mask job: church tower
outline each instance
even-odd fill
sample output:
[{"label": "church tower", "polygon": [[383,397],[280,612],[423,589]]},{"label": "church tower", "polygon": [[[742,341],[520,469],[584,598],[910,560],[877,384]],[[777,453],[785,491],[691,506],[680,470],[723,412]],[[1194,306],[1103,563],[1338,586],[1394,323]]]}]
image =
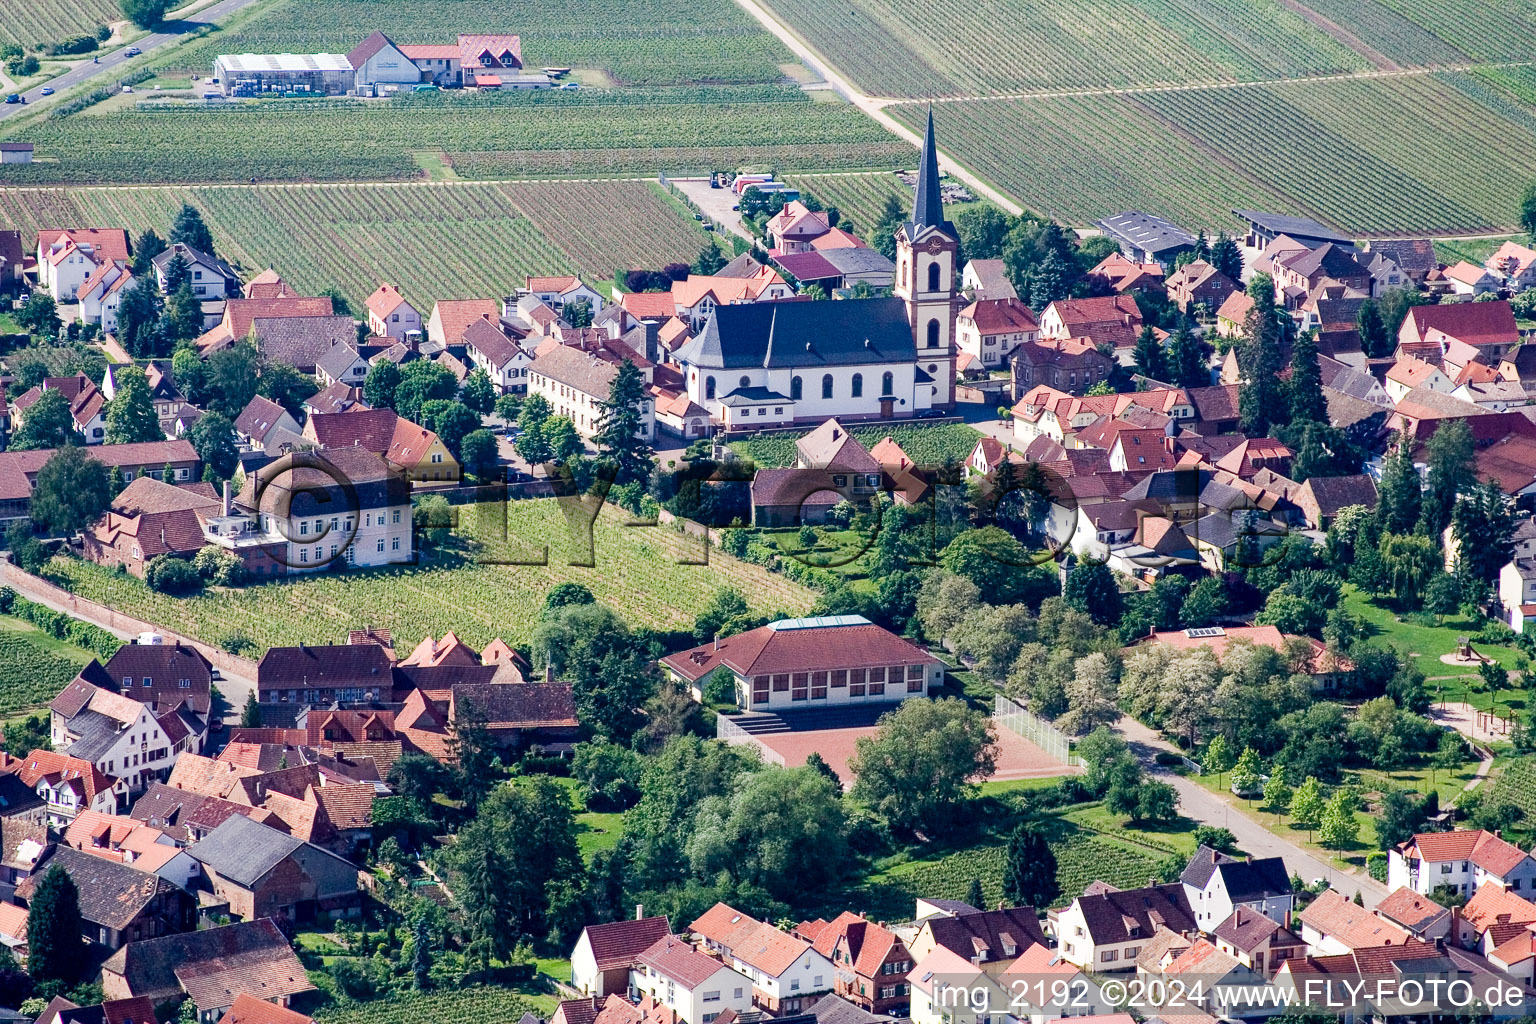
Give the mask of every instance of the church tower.
[{"label": "church tower", "polygon": [[930,106],[922,150],[911,217],[896,231],[896,266],[893,294],[904,301],[916,344],[920,382],[925,374],[932,379],[932,407],[950,409],[955,403],[955,362],[954,327],[958,309],[957,276],[958,235],[953,225],[944,218],[932,113]]}]

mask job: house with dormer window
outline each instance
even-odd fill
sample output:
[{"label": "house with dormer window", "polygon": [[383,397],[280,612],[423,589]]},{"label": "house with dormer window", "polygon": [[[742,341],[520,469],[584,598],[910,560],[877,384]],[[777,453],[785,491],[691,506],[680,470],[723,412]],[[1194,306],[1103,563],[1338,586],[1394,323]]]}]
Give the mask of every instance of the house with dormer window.
[{"label": "house with dormer window", "polygon": [[1096,881],[1068,906],[1055,914],[1054,928],[1061,958],[1086,970],[1105,973],[1135,970],[1137,956],[1160,926],[1176,932],[1198,929],[1197,923],[1182,883],[1162,884],[1127,890],[1119,890]]}]

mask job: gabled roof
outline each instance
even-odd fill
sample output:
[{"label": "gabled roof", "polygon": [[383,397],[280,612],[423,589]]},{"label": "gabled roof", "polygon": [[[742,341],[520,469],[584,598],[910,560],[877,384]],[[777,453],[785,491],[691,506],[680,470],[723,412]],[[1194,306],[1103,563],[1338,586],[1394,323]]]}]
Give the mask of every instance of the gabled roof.
[{"label": "gabled roof", "polygon": [[304,1015],[246,992],[242,992],[236,996],[229,1009],[221,1019],[221,1024],[312,1024],[312,1019]]},{"label": "gabled roof", "polygon": [[394,47],[393,42],[387,38],[383,32],[375,30],[346,55],[347,62],[355,69],[361,69],[366,61],[387,47]]},{"label": "gabled roof", "polygon": [[1289,235],[1293,237],[1326,240],[1349,245],[1350,239],[1307,217],[1283,215],[1244,209],[1233,209],[1232,213],[1240,219],[1251,223],[1272,233]]},{"label": "gabled roof", "polygon": [[263,396],[258,395],[253,397],[233,423],[237,432],[258,442],[262,441],[281,420],[288,415],[281,405]]},{"label": "gabled roof", "polygon": [[798,462],[801,468],[822,469],[835,472],[866,473],[879,472],[881,467],[868,450],[835,419],[828,419],[812,431],[796,440]]},{"label": "gabled roof", "polygon": [[1165,884],[1130,890],[1105,890],[1080,896],[1073,902],[1082,914],[1089,934],[1095,944],[1118,943],[1133,939],[1132,928],[1138,929],[1138,934],[1150,938],[1159,925],[1180,932],[1197,927],[1182,884]]},{"label": "gabled roof", "polygon": [[1456,830],[1451,832],[1418,834],[1400,848],[1409,853],[1416,852],[1420,859],[1430,862],[1468,860],[1491,874],[1503,877],[1531,856],[1520,848],[1485,830]]},{"label": "gabled roof", "polygon": [[1018,299],[1001,298],[997,299],[979,299],[962,308],[957,315],[972,322],[982,336],[1006,333],[1025,333],[1038,331],[1039,326],[1030,308]]},{"label": "gabled roof", "polygon": [[18,884],[16,890],[18,897],[30,900],[43,876],[56,865],[68,874],[79,892],[79,901],[82,918],[94,924],[116,930],[125,928],[146,911],[155,898],[182,891],[175,884],[157,876],[111,859],[96,856],[61,845],[40,869]]},{"label": "gabled roof", "polygon": [[1244,952],[1251,952],[1266,941],[1276,946],[1305,946],[1303,940],[1285,927],[1251,908],[1239,906],[1215,928],[1213,934],[1232,944],[1234,948]]},{"label": "gabled roof", "polygon": [[840,616],[817,619],[780,620],[761,627],[662,658],[662,664],[691,681],[701,679],[722,664],[743,676],[892,665],[933,664],[938,659],[899,636],[858,616]]},{"label": "gabled roof", "polygon": [[917,353],[904,302],[896,297],[825,302],[759,302],[718,306],[701,333],[676,349],[676,361],[705,368],[794,367],[810,369],[835,366],[916,361]]},{"label": "gabled roof", "polygon": [[168,1000],[184,989],[201,1009],[211,1010],[232,1004],[241,993],[249,993],[268,1000],[314,989],[290,943],[270,918],[126,943],[103,963],[104,972],[121,976],[132,994],[148,996],[159,1001]]},{"label": "gabled roof", "polygon": [[1110,235],[1141,250],[1155,254],[1173,249],[1194,246],[1197,238],[1184,229],[1166,219],[1132,210],[1105,217],[1098,222],[1099,226]]},{"label": "gabled roof", "polygon": [[1417,892],[1406,886],[1400,886],[1379,903],[1375,909],[1377,914],[1403,927],[1411,932],[1420,931],[1451,911],[1426,896]]},{"label": "gabled roof", "polygon": [[1323,893],[1298,916],[1301,923],[1333,938],[1354,950],[1382,946],[1400,946],[1410,941],[1409,934],[1396,925],[1355,904],[1335,890],[1329,889]]},{"label": "gabled roof", "polygon": [[450,720],[456,720],[469,705],[484,719],[487,728],[493,730],[554,728],[574,728],[578,723],[572,688],[569,684],[550,683],[470,683],[455,685],[451,688],[449,707]]},{"label": "gabled roof", "polygon": [[453,345],[461,343],[465,329],[475,320],[483,318],[496,319],[500,311],[495,299],[473,299],[440,300],[435,304],[432,314],[441,327],[444,344]]},{"label": "gabled roof", "polygon": [[1198,890],[1206,888],[1213,876],[1220,875],[1229,899],[1235,903],[1244,903],[1271,897],[1289,895],[1292,891],[1290,879],[1281,858],[1241,859],[1232,857],[1201,844],[1180,876],[1180,881]]},{"label": "gabled roof", "polygon": [[204,838],[187,849],[191,856],[223,877],[245,888],[251,888],[286,859],[306,849],[345,863],[335,856],[294,837],[240,815],[234,815],[227,819]]},{"label": "gabled roof", "polygon": [[1536,905],[1499,885],[1481,885],[1463,908],[1461,916],[1479,932],[1483,932],[1499,924],[1525,924],[1536,923]]},{"label": "gabled roof", "polygon": [[1409,307],[1407,321],[1416,340],[1424,340],[1432,329],[1438,329],[1448,336],[1475,346],[1498,344],[1511,346],[1520,338],[1511,306],[1507,300],[1484,302],[1463,302],[1438,305],[1422,305]]},{"label": "gabled roof", "polygon": [[632,965],[640,955],[662,938],[671,934],[668,918],[664,915],[585,926],[583,933],[587,939],[599,970],[607,970]]},{"label": "gabled roof", "polygon": [[725,967],[721,962],[696,951],[692,946],[679,936],[668,935],[656,940],[636,957],[636,962],[690,991],[697,986],[706,982]]},{"label": "gabled roof", "polygon": [[1016,907],[930,918],[924,924],[937,947],[949,949],[969,961],[991,963],[1016,957],[1033,944],[1044,945],[1046,940],[1035,910],[1029,907]]},{"label": "gabled roof", "polygon": [[381,319],[385,319],[402,305],[411,305],[395,285],[383,283],[365,301],[366,308]]}]

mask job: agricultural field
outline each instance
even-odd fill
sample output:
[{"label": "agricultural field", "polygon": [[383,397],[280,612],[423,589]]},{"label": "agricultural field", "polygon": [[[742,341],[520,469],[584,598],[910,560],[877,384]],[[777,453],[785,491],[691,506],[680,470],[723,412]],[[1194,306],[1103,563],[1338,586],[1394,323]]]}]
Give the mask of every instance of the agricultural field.
[{"label": "agricultural field", "polygon": [[324,3],[278,0],[236,26],[161,59],[162,66],[206,74],[217,54],[246,52],[347,53],[374,28],[399,43],[451,43],[459,33],[519,33],[527,67],[558,66],[600,70],[617,83],[629,85],[667,85],[706,81],[738,83],[773,82],[784,77],[778,65],[793,58],[775,39],[730,0],[695,0],[684,6],[658,0],[626,0],[621,5],[598,0],[577,0],[556,4],[524,0],[497,3],[490,0],[395,0],[385,5],[372,0],[328,0]]},{"label": "agricultural field", "polygon": [[478,178],[596,177],[692,173],[736,165],[746,156],[789,169],[889,167],[912,151],[851,105],[816,104],[794,86],[761,85],[682,89],[484,94],[414,94],[383,101],[331,99],[253,101],[216,109],[163,101],[116,109],[96,107],[69,117],[46,119],[10,129],[16,138],[37,144],[37,162],[5,166],[0,184],[174,183],[407,179],[423,175],[412,149],[438,154],[460,176]]},{"label": "agricultural field", "polygon": [[[1508,88],[1468,73],[1434,74],[1196,89],[1152,90],[1125,94],[948,103],[934,108],[940,139],[952,155],[1017,198],[1024,206],[1071,223],[1088,223],[1117,210],[1133,207],[1169,217],[1191,228],[1232,229],[1231,207],[1252,207],[1304,214],[1357,234],[1492,232],[1512,228],[1521,190],[1529,177],[1529,154],[1536,145],[1536,112]],[[909,125],[920,128],[924,110],[915,104],[888,108]],[[1418,130],[1406,134],[1400,129],[1403,110],[1414,110]]]},{"label": "agricultural field", "polygon": [[[305,294],[336,286],[358,307],[382,279],[395,283],[424,311],[440,298],[507,294],[523,275],[577,271],[595,281],[610,279],[616,267],[657,267],[675,260],[691,261],[709,238],[691,216],[652,181],[507,183],[456,182],[335,185],[0,189],[0,224],[18,227],[27,238],[40,227],[72,223],[121,224],[134,233],[151,226],[164,235],[183,201],[200,208],[221,254],[250,275],[270,265]],[[473,258],[448,261],[422,257],[431,253],[473,254]]]},{"label": "agricultural field", "polygon": [[867,93],[890,97],[963,96],[1092,88],[1112,88],[1181,83],[1271,79],[1351,71],[1370,67],[1369,61],[1277,0],[1042,0],[1007,0],[1001,5],[953,5],[931,0],[851,0],[850,4],[831,5],[810,0],[768,0],[769,5]]},{"label": "agricultural field", "polygon": [[[887,436],[892,437],[915,462],[921,465],[938,465],[951,458],[962,461],[971,454],[980,433],[965,423],[923,425],[885,423],[868,425],[849,425],[850,433],[868,449]],[[753,459],[760,468],[777,468],[793,465],[796,459],[795,444],[798,434],[776,434],[730,442],[730,447],[740,455]]]},{"label": "agricultural field", "polygon": [[122,18],[118,4],[113,0],[0,0],[0,43],[11,42],[30,47],[35,44],[58,41],[93,32],[97,26],[109,24]]},{"label": "agricultural field", "polygon": [[452,1020],[459,1024],[501,1024],[516,1020],[526,1012],[538,1012],[540,1008],[528,995],[508,989],[489,986],[476,986],[449,991],[393,995],[389,998],[367,1002],[335,1005],[316,1011],[314,1018],[317,1024],[418,1024],[422,1021]]},{"label": "agricultural field", "polygon": [[49,636],[25,621],[7,616],[0,616],[0,719],[18,712],[46,706],[94,655]]},{"label": "agricultural field", "polygon": [[[803,614],[813,603],[815,592],[758,567],[710,550],[708,566],[678,564],[680,559],[699,559],[699,547],[670,529],[625,527],[628,515],[607,505],[593,527],[593,568],[573,567],[567,563],[580,545],[573,543],[556,498],[508,503],[503,520],[494,505],[462,506],[455,536],[483,559],[477,564],[467,552],[420,565],[310,576],[179,598],[154,593],[138,580],[76,559],[56,558],[44,575],[79,595],[216,645],[240,631],[260,648],[336,639],[361,622],[387,628],[408,642],[451,630],[477,648],[499,635],[509,644],[526,644],[533,632],[546,590],[558,582],[578,581],[626,616],[634,627],[687,628],[720,586],[739,589],[755,613]],[[535,561],[546,556],[548,565],[483,564],[488,558]]]},{"label": "agricultural field", "polygon": [[894,196],[906,209],[911,207],[914,191],[892,172],[876,173],[840,173],[791,175],[787,180],[790,184],[814,196],[826,206],[836,207],[841,215],[840,226],[857,234],[868,241],[887,197]]},{"label": "agricultural field", "polygon": [[1508,235],[1483,238],[1465,238],[1437,239],[1433,242],[1437,260],[1448,265],[1465,260],[1481,266],[1505,241],[1513,241],[1523,245],[1529,243],[1529,235]]}]

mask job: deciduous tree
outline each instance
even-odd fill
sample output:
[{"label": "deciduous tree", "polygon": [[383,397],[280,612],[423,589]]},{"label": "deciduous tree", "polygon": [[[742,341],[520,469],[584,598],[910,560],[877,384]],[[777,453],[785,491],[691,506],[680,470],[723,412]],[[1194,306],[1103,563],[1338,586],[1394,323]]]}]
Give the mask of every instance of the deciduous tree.
[{"label": "deciduous tree", "polygon": [[108,403],[105,443],[110,444],[136,443],[163,440],[165,436],[155,409],[145,371],[137,366],[130,366],[118,371],[114,396]]},{"label": "deciduous tree", "polygon": [[859,738],[850,768],[855,777],[854,797],[869,806],[899,831],[937,833],[952,821],[954,807],[969,794],[971,783],[992,773],[997,753],[995,733],[989,719],[953,697],[934,701],[908,701],[882,718],[875,736]]},{"label": "deciduous tree", "polygon": [[53,454],[39,471],[34,485],[31,506],[32,519],[54,533],[73,534],[101,516],[111,499],[109,473],[104,464],[88,455],[84,449],[70,445],[60,449]]}]

